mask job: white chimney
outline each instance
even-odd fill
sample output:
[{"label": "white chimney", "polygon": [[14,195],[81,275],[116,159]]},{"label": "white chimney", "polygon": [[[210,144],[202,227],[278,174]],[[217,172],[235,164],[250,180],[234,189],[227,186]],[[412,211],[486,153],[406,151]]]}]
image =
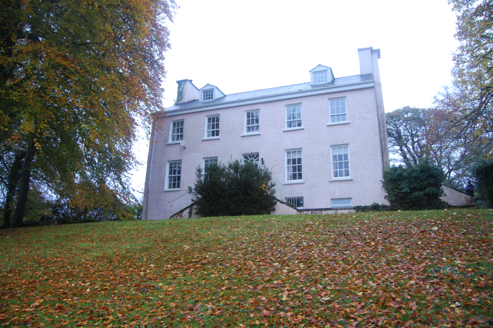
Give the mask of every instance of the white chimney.
[{"label": "white chimney", "polygon": [[177,93],[177,97],[175,103],[175,104],[184,103],[194,100],[198,100],[199,98],[200,92],[198,88],[192,83],[192,80],[186,79],[182,80],[177,81],[178,87]]},{"label": "white chimney", "polygon": [[374,79],[379,79],[378,59],[380,59],[380,49],[373,49],[372,47],[362,48],[358,49],[358,51],[360,62],[360,75],[369,74],[374,74]]}]

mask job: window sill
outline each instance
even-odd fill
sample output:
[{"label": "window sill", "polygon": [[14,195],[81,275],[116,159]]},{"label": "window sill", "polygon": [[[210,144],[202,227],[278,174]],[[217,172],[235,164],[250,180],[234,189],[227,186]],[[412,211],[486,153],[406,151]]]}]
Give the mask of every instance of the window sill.
[{"label": "window sill", "polygon": [[218,140],[221,138],[219,137],[210,137],[208,138],[203,138],[202,141],[213,140]]},{"label": "window sill", "polygon": [[255,132],[253,133],[246,133],[241,135],[241,137],[257,136],[262,134],[259,132]]},{"label": "window sill", "polygon": [[344,181],[351,181],[354,179],[352,178],[340,178],[338,179],[333,179],[329,180],[329,182],[333,182]]},{"label": "window sill", "polygon": [[294,128],[286,128],[281,131],[286,132],[298,130],[302,130],[305,128],[303,127],[298,127]]},{"label": "window sill", "polygon": [[173,145],[178,144],[178,145],[182,142],[180,141],[170,141],[172,142],[168,142],[167,145]]},{"label": "window sill", "polygon": [[302,184],[306,183],[302,180],[297,180],[293,181],[287,181],[282,184],[284,185],[298,184]]},{"label": "window sill", "polygon": [[181,191],[181,189],[164,189],[163,192],[170,192],[177,191]]},{"label": "window sill", "polygon": [[327,126],[340,125],[348,124],[351,122],[349,121],[345,121],[343,122],[337,122],[331,123],[327,123]]}]

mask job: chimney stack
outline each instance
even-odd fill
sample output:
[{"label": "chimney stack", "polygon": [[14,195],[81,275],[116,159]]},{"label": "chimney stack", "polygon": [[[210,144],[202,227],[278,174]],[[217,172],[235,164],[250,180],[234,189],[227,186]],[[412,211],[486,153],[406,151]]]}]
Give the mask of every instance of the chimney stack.
[{"label": "chimney stack", "polygon": [[360,75],[370,74],[374,74],[374,78],[379,80],[378,58],[380,60],[380,49],[373,49],[372,47],[362,48],[358,49],[358,51],[360,62]]},{"label": "chimney stack", "polygon": [[198,88],[192,83],[192,80],[186,79],[182,80],[177,81],[178,86],[177,93],[177,97],[175,103],[175,104],[184,103],[194,100],[198,100],[199,98],[200,92]]}]

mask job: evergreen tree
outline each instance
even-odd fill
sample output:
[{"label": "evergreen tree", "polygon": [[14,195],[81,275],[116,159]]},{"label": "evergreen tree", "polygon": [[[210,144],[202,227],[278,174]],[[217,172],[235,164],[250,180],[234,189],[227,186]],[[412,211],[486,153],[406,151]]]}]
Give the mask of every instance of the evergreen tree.
[{"label": "evergreen tree", "polygon": [[383,186],[387,194],[386,198],[394,208],[405,210],[417,210],[442,208],[447,205],[439,198],[444,194],[442,184],[445,178],[443,171],[439,168],[430,164],[427,160],[416,165],[392,167],[384,171],[384,175]]},{"label": "evergreen tree", "polygon": [[189,188],[189,192],[193,195],[193,200],[197,209],[197,213],[202,216],[223,216],[250,215],[267,214],[274,210],[275,202],[273,196],[275,193],[275,185],[272,181],[272,175],[269,169],[248,161],[242,163],[237,160],[226,165],[220,164],[209,165],[205,174],[199,165],[196,171],[196,182],[193,188]]}]

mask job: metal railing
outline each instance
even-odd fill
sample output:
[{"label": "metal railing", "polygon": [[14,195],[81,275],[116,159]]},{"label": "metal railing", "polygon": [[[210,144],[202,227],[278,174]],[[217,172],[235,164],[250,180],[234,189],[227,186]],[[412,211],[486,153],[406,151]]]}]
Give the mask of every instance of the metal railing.
[{"label": "metal railing", "polygon": [[284,202],[286,202],[286,198],[293,198],[300,197],[304,196],[303,191],[296,188],[294,188],[290,186],[289,188],[287,187],[282,183],[280,183],[276,182],[275,190],[276,190],[274,197]]},{"label": "metal railing", "polygon": [[178,212],[192,204],[192,195],[188,193],[186,193],[173,200],[168,202],[167,205],[171,208],[171,212],[174,213]]}]

